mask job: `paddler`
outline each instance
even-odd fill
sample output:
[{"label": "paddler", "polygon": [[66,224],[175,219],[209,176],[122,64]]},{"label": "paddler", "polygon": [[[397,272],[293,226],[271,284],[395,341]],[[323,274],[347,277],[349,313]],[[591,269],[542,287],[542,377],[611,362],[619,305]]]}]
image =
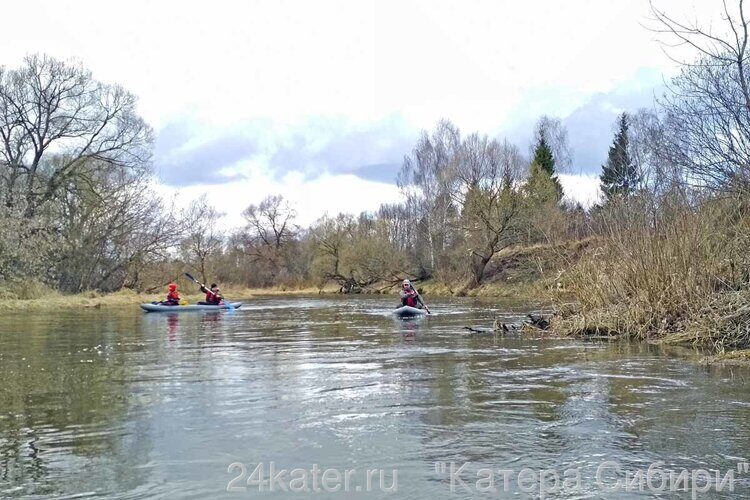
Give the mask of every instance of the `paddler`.
[{"label": "paddler", "polygon": [[181,299],[179,293],[177,289],[177,284],[171,282],[168,286],[169,293],[168,293],[166,301],[162,302],[163,305],[176,306],[180,305],[180,301]]},{"label": "paddler", "polygon": [[220,305],[223,300],[223,297],[220,293],[220,289],[216,283],[212,283],[209,288],[208,288],[201,284],[200,290],[206,294],[204,302],[199,302],[199,304],[206,305]]},{"label": "paddler", "polygon": [[417,292],[414,288],[409,280],[405,279],[402,284],[402,288],[400,292],[400,295],[402,306],[407,306],[417,308],[419,307],[419,297]]}]

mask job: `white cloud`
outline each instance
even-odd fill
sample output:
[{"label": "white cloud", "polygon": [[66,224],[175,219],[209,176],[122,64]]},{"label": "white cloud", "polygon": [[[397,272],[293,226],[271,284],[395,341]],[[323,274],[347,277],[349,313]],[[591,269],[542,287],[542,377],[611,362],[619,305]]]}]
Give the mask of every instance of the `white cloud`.
[{"label": "white cloud", "polygon": [[585,208],[589,208],[599,201],[600,201],[602,196],[599,177],[595,175],[577,174],[559,174],[558,178],[563,188],[565,199],[574,203],[579,203]]},{"label": "white cloud", "polygon": [[[655,35],[641,25],[648,22],[650,0],[566,1],[475,0],[471,2],[404,0],[322,0],[174,1],[132,0],[127,2],[27,0],[3,4],[3,16],[15,22],[4,23],[0,63],[16,67],[25,54],[37,52],[80,59],[99,79],[120,83],[140,97],[139,110],[160,134],[171,134],[176,122],[182,126],[160,158],[165,181],[190,177],[191,186],[182,193],[210,192],[237,219],[239,209],[269,193],[289,191],[309,219],[341,205],[356,211],[373,208],[374,201],[392,196],[396,187],[343,174],[350,168],[356,174],[356,161],[393,165],[396,152],[418,129],[431,128],[439,118],[450,118],[467,133],[475,130],[491,134],[526,127],[541,113],[566,117],[598,96],[626,87],[643,92],[639,85],[653,85],[654,75],[672,75],[676,66],[654,42]],[[715,2],[696,2],[694,7],[683,0],[655,0],[660,7],[686,18],[703,18],[706,11],[717,11]],[[232,185],[209,185],[210,178],[186,171],[201,166],[232,178]],[[308,176],[283,183],[278,178],[293,170],[295,161]],[[399,120],[390,139],[386,125],[396,115]],[[279,161],[278,149],[295,149],[299,150]],[[319,179],[309,176],[311,170],[329,172]],[[580,190],[587,183],[579,179],[570,188]],[[341,124],[352,131],[343,141]],[[586,164],[598,165],[595,151]],[[577,123],[578,130],[586,130],[586,123]]]},{"label": "white cloud", "polygon": [[[25,22],[5,23],[0,60],[14,65],[24,54],[37,51],[80,58],[99,78],[120,82],[140,96],[143,113],[157,127],[188,110],[207,123],[228,124],[256,117],[271,117],[278,123],[294,123],[310,115],[341,114],[358,121],[368,121],[399,111],[420,128],[428,126],[441,116],[451,117],[461,126],[491,131],[526,93],[542,91],[559,97],[556,108],[545,112],[563,114],[582,102],[589,93],[606,92],[644,66],[669,71],[675,66],[653,42],[654,36],[641,25],[649,15],[648,0],[572,1],[565,2],[480,0],[469,2],[398,0],[371,1],[319,0],[312,2],[283,0],[238,2],[189,0],[177,3],[134,0],[127,2],[31,0],[3,5],[6,19],[34,19],[34,30]],[[680,0],[663,0],[657,3],[678,12],[691,12]]]},{"label": "white cloud", "polygon": [[219,223],[225,229],[235,228],[244,224],[241,212],[251,204],[258,204],[265,196],[280,194],[290,201],[298,214],[297,223],[305,228],[324,214],[350,213],[356,215],[363,211],[376,211],[382,203],[394,203],[401,200],[400,190],[393,184],[365,180],[353,175],[332,175],[326,174],[310,181],[296,172],[278,180],[261,173],[230,183],[204,186],[196,185],[178,189],[161,184],[155,184],[154,189],[169,199],[175,198],[177,207],[185,207],[193,200],[206,193],[209,202],[226,215]]}]

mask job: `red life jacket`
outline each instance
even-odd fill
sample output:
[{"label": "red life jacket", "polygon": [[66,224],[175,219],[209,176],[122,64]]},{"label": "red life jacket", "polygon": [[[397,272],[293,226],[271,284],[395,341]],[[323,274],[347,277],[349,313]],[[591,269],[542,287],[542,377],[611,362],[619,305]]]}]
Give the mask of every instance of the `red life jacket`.
[{"label": "red life jacket", "polygon": [[418,306],[417,295],[415,291],[411,290],[410,292],[409,290],[409,295],[404,299],[405,305],[411,307],[416,307]]},{"label": "red life jacket", "polygon": [[167,298],[167,302],[177,304],[179,304],[180,300],[180,298],[179,294],[176,290],[174,291],[170,291],[168,294]]},{"label": "red life jacket", "polygon": [[205,300],[207,303],[214,304],[218,304],[221,302],[221,298],[216,295],[210,290],[206,289],[207,294],[206,292]]}]

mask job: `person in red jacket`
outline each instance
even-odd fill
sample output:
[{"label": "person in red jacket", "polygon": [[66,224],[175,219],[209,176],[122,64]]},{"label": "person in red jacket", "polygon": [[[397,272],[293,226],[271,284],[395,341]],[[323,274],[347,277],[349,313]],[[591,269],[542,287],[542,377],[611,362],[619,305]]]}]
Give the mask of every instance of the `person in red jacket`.
[{"label": "person in red jacket", "polygon": [[169,293],[168,293],[166,301],[163,302],[164,305],[175,306],[180,305],[180,301],[181,299],[178,291],[177,290],[177,285],[174,283],[170,283],[168,286]]},{"label": "person in red jacket", "polygon": [[223,301],[223,297],[220,293],[220,291],[216,283],[212,283],[209,289],[204,286],[201,286],[201,291],[206,293],[205,301],[200,303],[204,305],[219,305]]},{"label": "person in red jacket", "polygon": [[418,294],[408,279],[403,281],[402,288],[400,295],[402,306],[407,306],[417,308],[420,306],[419,301]]}]

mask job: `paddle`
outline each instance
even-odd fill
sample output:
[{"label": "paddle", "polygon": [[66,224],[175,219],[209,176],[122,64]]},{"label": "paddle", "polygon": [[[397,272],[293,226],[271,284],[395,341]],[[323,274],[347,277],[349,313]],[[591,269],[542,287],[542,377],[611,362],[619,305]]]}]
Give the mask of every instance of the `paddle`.
[{"label": "paddle", "polygon": [[202,289],[206,290],[210,293],[215,297],[221,299],[229,310],[234,310],[234,306],[228,301],[222,298],[196,279],[189,273],[184,273],[186,277],[187,277],[192,281],[199,285]]},{"label": "paddle", "polygon": [[419,301],[425,309],[426,310],[428,314],[432,314],[419,293],[413,285],[410,285],[417,295],[417,297]]}]

